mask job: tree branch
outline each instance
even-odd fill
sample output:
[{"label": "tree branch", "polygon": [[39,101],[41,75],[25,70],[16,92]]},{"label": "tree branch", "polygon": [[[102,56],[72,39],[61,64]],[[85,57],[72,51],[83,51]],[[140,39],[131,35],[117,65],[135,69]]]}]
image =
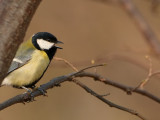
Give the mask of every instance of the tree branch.
[{"label": "tree branch", "polygon": [[[35,98],[36,97],[42,95],[43,95],[43,93],[37,89],[35,90],[30,94],[26,92],[22,94],[20,94],[14,97],[9,99],[10,100],[7,100],[4,102],[0,104],[0,110],[2,110],[8,107],[17,103],[22,103],[27,102],[32,100],[31,95]],[[73,75],[70,74],[68,75],[55,78],[47,83],[40,86],[39,88],[45,91],[58,85],[61,83],[70,79],[69,77]]]},{"label": "tree branch", "polygon": [[93,68],[94,67],[103,66],[103,64],[98,64],[100,65],[96,65],[90,66],[80,70],[80,71],[73,73],[63,76],[62,76],[55,78],[49,82],[40,86],[39,88],[39,89],[34,90],[34,92],[33,90],[31,94],[30,94],[26,93],[18,95],[0,104],[0,110],[2,110],[8,107],[17,103],[23,103],[29,101],[33,100],[32,99],[31,95],[34,97],[36,97],[44,94],[39,90],[40,89],[45,91],[56,86],[65,81],[69,81],[73,79],[72,78],[77,76],[80,73],[87,69]]},{"label": "tree branch", "polygon": [[74,78],[73,82],[80,86],[82,88],[87,92],[94,96],[105,103],[111,107],[114,107],[123,111],[125,111],[138,117],[142,119],[142,120],[146,120],[144,117],[134,110],[121,106],[114,103],[106,99],[101,95],[98,94],[92,90],[82,83],[75,79]]},{"label": "tree branch", "polygon": [[[0,104],[0,110],[2,110],[8,107],[17,103],[24,103],[32,100],[31,94],[33,97],[36,97],[44,94],[38,89],[41,89],[45,91],[51,88],[58,86],[62,83],[66,81],[71,81],[76,78],[79,77],[90,77],[94,79],[95,80],[100,81],[108,85],[110,85],[125,91],[128,94],[132,94],[130,93],[135,92],[137,93],[145,96],[159,103],[160,103],[160,98],[159,98],[144,90],[139,89],[135,89],[134,91],[134,87],[127,86],[119,83],[117,82],[112,81],[99,75],[94,73],[85,72],[83,71],[94,67],[102,66],[105,64],[98,64],[100,65],[95,65],[87,67],[77,72],[72,73],[64,76],[62,76],[55,78],[47,83],[42,85],[37,89],[31,92],[33,93],[30,94],[28,93],[21,94],[14,97]],[[109,101],[102,97],[105,97],[103,96],[98,94],[83,84],[79,82],[75,81],[73,81],[84,89],[88,92],[95,96],[96,97],[110,106],[113,107],[117,108],[124,111],[128,112],[137,116],[142,119],[146,119],[143,117],[138,113],[130,109],[115,104],[110,101]]]},{"label": "tree branch", "polygon": [[[55,78],[47,83],[42,85],[37,89],[32,92],[31,94],[27,93],[20,94],[12,98],[11,98],[0,104],[0,110],[2,110],[6,108],[15,104],[20,103],[30,102],[32,99],[33,96],[34,98],[38,96],[43,95],[43,93],[38,89],[41,89],[45,91],[54,87],[58,86],[62,83],[66,81],[71,81],[75,78],[78,77],[90,77],[91,73],[89,74],[85,72],[83,72],[84,69],[82,69],[81,72],[72,73],[64,76],[62,76]],[[105,97],[101,95],[99,95],[89,88],[83,84],[79,82],[76,81],[76,85],[77,84],[85,89],[85,90],[93,95],[110,106],[110,107],[114,107],[121,110],[125,111],[137,116],[142,119],[145,120],[145,118],[140,115],[140,114],[135,111],[124,107],[111,102],[112,101],[109,101],[102,97]],[[85,71],[87,68],[95,67],[97,66],[93,66],[89,67],[85,68]],[[95,77],[96,80],[97,76],[97,74]],[[32,94],[32,98],[31,96]]]},{"label": "tree branch", "polygon": [[118,88],[124,91],[129,95],[130,95],[135,92],[136,93],[140,94],[153,100],[158,103],[160,103],[160,98],[159,98],[156,96],[155,96],[147,91],[144,90],[139,88],[137,89],[135,89],[135,87],[128,86],[114,81],[110,80],[107,78],[105,78],[99,75],[94,73],[85,72],[78,74],[77,78],[78,77],[90,77],[96,80],[104,83],[108,85],[110,85],[114,87]]},{"label": "tree branch", "polygon": [[[160,42],[158,38],[150,26],[145,19],[136,6],[132,1],[133,0],[117,0],[117,2],[119,2],[124,9],[135,22],[137,27],[140,31],[145,39],[145,40],[148,44],[148,45],[153,52],[155,54],[159,56],[160,56]],[[107,0],[93,0],[99,2],[106,4],[109,4],[107,2],[109,1]],[[158,0],[154,0],[152,1],[156,1],[155,3],[159,2]],[[155,4],[157,5],[159,4]]]},{"label": "tree branch", "polygon": [[0,42],[1,40],[0,49],[0,85],[7,72],[11,62],[16,52],[18,47],[23,40],[25,33],[32,18],[37,8],[41,1],[42,0],[0,0]]},{"label": "tree branch", "polygon": [[123,7],[126,12],[132,17],[140,31],[145,38],[146,41],[150,47],[153,52],[159,56],[160,56],[160,44],[159,40],[153,31],[150,26],[139,11],[138,10],[137,8],[132,1],[133,0],[119,0],[119,1]]}]

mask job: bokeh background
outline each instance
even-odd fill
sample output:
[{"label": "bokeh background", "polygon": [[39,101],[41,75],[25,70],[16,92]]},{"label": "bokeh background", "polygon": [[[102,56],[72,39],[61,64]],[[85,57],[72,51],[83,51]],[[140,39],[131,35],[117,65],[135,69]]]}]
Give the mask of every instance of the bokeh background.
[{"label": "bokeh background", "polygon": [[[93,0],[43,0],[41,3],[32,20],[25,37],[25,41],[36,32],[45,31],[53,33],[59,40],[65,42],[61,46],[64,50],[59,50],[55,56],[63,58],[76,65],[75,66],[79,69],[92,65],[90,61],[94,60],[95,64],[102,63],[107,63],[106,67],[97,68],[98,73],[112,80],[131,86],[135,86],[147,77],[148,71],[141,66],[147,66],[148,68],[149,63],[145,58],[146,54],[150,56],[152,60],[154,70],[160,70],[160,62],[156,57],[151,55],[150,48],[142,34],[137,27],[134,21],[121,6],[114,0],[111,2],[97,2]],[[96,98],[87,93],[78,86],[70,82],[65,82],[58,87],[51,89],[47,93],[48,97],[42,97],[44,96],[37,97],[35,102],[23,104],[16,104],[0,112],[0,120],[26,120],[30,119],[35,120],[104,120],[138,120],[140,119],[130,114],[108,106]],[[111,93],[106,98],[118,104],[135,110],[150,120],[159,120],[160,116],[159,112],[160,108],[159,104],[143,96],[136,94],[130,95],[126,95],[126,93],[110,86],[94,81],[88,78],[81,78],[80,80],[94,90],[100,94]],[[160,39],[160,9],[158,8],[153,12],[151,0],[133,0],[133,1],[159,39]],[[75,72],[69,67],[62,62],[58,61],[53,61],[43,78],[37,85],[38,86],[50,80],[55,77]],[[0,103],[18,94],[25,92],[24,90],[7,87],[2,87],[0,91]],[[160,81],[158,77],[154,77],[144,88],[160,98]],[[134,62],[127,61],[127,58],[137,62],[141,65],[135,65]],[[91,72],[95,72],[92,68]]]}]

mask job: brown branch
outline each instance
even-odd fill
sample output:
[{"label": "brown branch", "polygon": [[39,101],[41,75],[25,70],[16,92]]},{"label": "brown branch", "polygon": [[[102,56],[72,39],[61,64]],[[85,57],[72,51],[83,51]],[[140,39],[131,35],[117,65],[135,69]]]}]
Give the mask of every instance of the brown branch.
[{"label": "brown branch", "polygon": [[140,12],[132,1],[133,0],[119,0],[120,3],[124,9],[130,16],[131,17],[132,17],[140,31],[145,38],[146,41],[150,47],[153,52],[159,56],[160,54],[160,44],[159,40],[153,31],[150,26],[144,18]]},{"label": "brown branch", "polygon": [[[41,89],[46,90],[54,87],[65,81],[69,81],[74,78],[77,77],[89,77],[94,78],[94,79],[102,82],[108,85],[110,85],[114,87],[118,88],[126,92],[128,93],[126,94],[131,94],[133,92],[137,93],[147,97],[157,102],[158,103],[160,103],[160,98],[159,98],[148,92],[144,90],[138,89],[137,89],[134,91],[133,91],[134,87],[127,86],[113,81],[103,77],[99,75],[94,73],[84,72],[77,72],[79,73],[75,72],[77,73],[72,73],[68,75],[62,76],[55,78],[49,82],[40,86]],[[25,94],[21,94],[10,99],[0,104],[0,110],[2,110],[7,107],[13,105],[17,103],[22,103],[30,99],[30,97],[26,92]],[[38,90],[34,90],[36,91],[33,91],[32,95],[35,97],[42,95],[42,93]]]},{"label": "brown branch", "polygon": [[[139,60],[135,57],[133,56],[129,56],[125,54],[119,53],[112,53],[108,54],[105,58],[104,56],[102,57],[96,57],[94,60],[95,63],[100,63],[107,62],[107,63],[114,60],[118,60],[128,62],[128,63],[136,65],[136,66],[141,68],[145,70],[148,70],[148,65],[144,63],[145,62]],[[91,62],[88,60],[84,60],[86,61],[73,62],[73,64],[79,67],[80,66],[84,66],[89,64]],[[64,65],[58,63],[56,64],[60,67],[64,67]]]},{"label": "brown branch", "polygon": [[[49,82],[40,86],[39,88],[45,91],[48,89],[52,88],[56,86],[65,81],[70,81],[73,77],[77,76],[77,75],[85,70],[89,69],[94,67],[103,66],[103,64],[98,64],[100,65],[96,65],[90,66],[80,70],[80,71],[73,73],[72,73],[68,75],[62,76],[55,78]],[[27,101],[29,101],[33,98],[31,98],[31,95],[33,96],[36,97],[44,94],[41,92],[39,92],[41,91],[37,89],[37,90],[32,91],[32,92],[30,96],[30,94],[27,93],[21,94],[14,97],[0,104],[0,110],[2,110],[8,107],[17,103],[23,103]]]},{"label": "brown branch", "polygon": [[110,80],[107,78],[105,78],[97,74],[93,73],[85,72],[81,72],[83,73],[79,73],[78,76],[75,77],[90,77],[96,80],[104,83],[108,85],[110,85],[114,87],[118,88],[124,91],[129,95],[132,95],[130,94],[135,93],[140,94],[153,100],[158,103],[160,103],[160,98],[159,98],[151,93],[148,92],[148,91],[140,89],[135,89],[135,87],[128,86],[114,81]]},{"label": "brown branch", "polygon": [[148,74],[145,80],[142,81],[135,89],[139,88],[142,89],[143,89],[144,85],[147,84],[150,79],[153,75],[152,76],[153,68],[152,61],[150,57],[148,56],[146,56],[146,58],[149,62],[149,67]]},{"label": "brown branch", "polygon": [[146,56],[146,58],[149,62],[149,67],[148,74],[145,80],[141,81],[139,85],[134,89],[138,89],[137,88],[143,89],[144,87],[152,77],[153,77],[160,74],[160,71],[153,72],[153,66],[151,58],[148,56]]},{"label": "brown branch", "polygon": [[23,40],[25,33],[32,18],[32,17],[41,1],[42,0],[0,0],[0,42],[1,40],[0,47],[0,85],[7,72],[11,62],[14,56],[19,45]]},{"label": "brown branch", "polygon": [[[159,103],[160,103],[160,99],[157,97],[153,95],[146,91],[139,89],[135,89],[137,90],[133,91],[134,87],[130,87],[119,83],[117,82],[112,81],[99,75],[94,73],[84,72],[84,70],[86,70],[90,68],[101,66],[105,65],[103,64],[98,64],[100,65],[96,65],[88,67],[87,67],[77,72],[72,73],[64,76],[62,76],[55,78],[49,82],[40,86],[39,88],[45,91],[51,88],[55,87],[60,84],[66,81],[70,81],[78,77],[89,77],[93,78],[98,81],[100,81],[104,83],[115,87],[123,90],[129,94],[133,93],[131,92],[135,92],[137,93],[145,96]],[[0,110],[2,110],[8,107],[17,103],[24,103],[31,100],[31,98],[30,94],[27,93],[25,93],[16,96],[0,104]],[[96,93],[92,90],[89,89],[91,88],[85,87],[87,90],[88,91],[90,91],[90,93],[107,104],[112,107],[115,107],[121,110],[128,112],[137,116],[142,119],[144,119],[143,117],[136,112],[127,108],[117,105],[105,99],[103,95],[100,95]],[[44,94],[37,89],[31,93],[31,94],[34,98],[38,96],[42,95]],[[79,82],[78,84],[80,84]]]},{"label": "brown branch", "polygon": [[[159,56],[160,56],[160,42],[158,38],[155,34],[150,26],[145,19],[136,6],[132,1],[133,0],[117,0],[121,5],[124,9],[135,22],[137,27],[140,31],[148,44],[148,45],[151,49],[153,52],[154,53]],[[93,0],[99,2],[106,4],[108,4],[107,1],[109,0]],[[160,1],[158,0],[152,0],[157,2],[154,3],[157,3]],[[159,4],[155,4],[157,5]]]},{"label": "brown branch", "polygon": [[[32,99],[30,94],[28,93],[22,93],[24,94],[20,94],[16,96],[11,98],[0,104],[0,110],[2,110],[10,106],[18,103],[22,103],[27,102],[32,100],[30,99]],[[69,80],[69,77],[72,75],[65,75],[67,76],[63,76],[55,78],[49,82],[40,86],[39,88],[45,91],[48,89],[52,88],[56,86],[65,81]],[[35,90],[31,93],[34,98],[38,96],[42,95],[42,91],[41,93],[38,89],[36,90]]]},{"label": "brown branch", "polygon": [[[55,78],[49,82],[40,86],[39,89],[41,89],[45,91],[51,88],[55,87],[60,84],[66,81],[70,81],[73,80],[73,76],[74,78],[77,77],[90,77],[90,74],[83,72],[84,69],[82,69],[81,72],[72,73],[64,76],[62,76]],[[38,96],[43,95],[43,93],[41,92],[38,89],[34,90],[31,94],[30,96],[30,94],[27,93],[21,94],[9,99],[4,102],[0,104],[0,110],[2,110],[12,105],[19,103],[23,103],[28,102],[32,99],[31,96],[31,95],[34,97],[34,98]],[[98,98],[107,104],[111,107],[114,107],[119,109],[130,113],[137,116],[142,119],[145,120],[140,114],[135,111],[115,104],[110,101],[106,100],[103,95],[99,95],[92,90],[87,87],[88,90],[86,91],[90,91],[90,93]],[[90,67],[85,68],[85,71],[88,68],[88,69],[92,67],[92,68],[96,66],[92,66]],[[80,81],[79,83],[76,81],[77,84],[80,84]],[[96,80],[96,77],[95,78]]]},{"label": "brown branch", "polygon": [[72,64],[68,61],[62,58],[54,57],[55,60],[59,61],[63,61],[65,63],[75,71],[78,72],[78,69]]},{"label": "brown branch", "polygon": [[151,2],[151,8],[153,12],[157,13],[158,12],[158,8],[160,4],[160,0],[151,0],[152,4]]},{"label": "brown branch", "polygon": [[[95,78],[93,79],[98,80],[105,83],[106,84],[107,84],[120,89],[124,91],[129,95],[130,95],[135,92],[135,93],[140,94],[153,100],[156,102],[160,103],[160,98],[159,98],[151,93],[149,93],[149,92],[139,88],[140,87],[133,87],[129,86],[116,82],[113,81],[103,77],[95,73],[83,72],[84,70],[84,69],[79,72],[76,72],[74,76],[78,74],[79,75],[75,77],[86,77],[84,76]],[[138,60],[135,59],[133,61],[130,57],[129,60],[127,55],[127,58],[123,56],[119,55],[121,56],[118,55],[118,57],[116,53],[116,55],[114,54],[111,59],[115,58],[119,57],[118,58],[126,60],[132,63],[132,62],[137,64],[138,66],[143,64],[140,63],[136,61]],[[149,73],[150,75],[149,80],[152,77],[160,74],[160,71],[154,72],[151,74],[152,70],[152,63],[150,58],[148,57],[150,56],[146,57],[149,61],[150,68],[149,69]],[[106,64],[98,64],[100,65],[91,66],[90,68],[98,66],[103,66]],[[96,61],[101,61],[101,59],[97,59]],[[144,67],[143,65],[143,68],[147,69],[147,66]],[[106,60],[106,58],[103,58],[103,60]],[[72,65],[71,62],[70,64]],[[66,59],[65,61],[67,61]]]},{"label": "brown branch", "polygon": [[143,120],[146,120],[144,117],[134,110],[121,106],[114,103],[106,99],[101,95],[98,94],[92,90],[82,83],[75,79],[73,79],[73,82],[80,86],[82,88],[87,92],[94,96],[105,103],[111,107],[113,107],[119,109],[123,111],[125,111],[138,117]]}]

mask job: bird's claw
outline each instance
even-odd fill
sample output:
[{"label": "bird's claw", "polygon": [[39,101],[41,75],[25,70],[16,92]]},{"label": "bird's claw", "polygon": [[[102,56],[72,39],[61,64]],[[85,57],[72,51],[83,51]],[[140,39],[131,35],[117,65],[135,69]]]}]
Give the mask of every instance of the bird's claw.
[{"label": "bird's claw", "polygon": [[23,93],[27,95],[25,96],[24,97],[24,98],[27,103],[35,101],[34,96],[35,95],[33,95],[31,90],[27,90],[27,92]]},{"label": "bird's claw", "polygon": [[47,91],[42,89],[40,86],[39,88],[36,89],[39,90],[43,95],[44,96],[48,96],[46,95]]}]

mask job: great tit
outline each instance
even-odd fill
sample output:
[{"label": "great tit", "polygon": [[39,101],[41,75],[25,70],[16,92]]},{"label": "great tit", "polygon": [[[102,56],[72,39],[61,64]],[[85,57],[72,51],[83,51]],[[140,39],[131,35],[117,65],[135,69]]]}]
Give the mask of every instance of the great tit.
[{"label": "great tit", "polygon": [[2,82],[1,86],[6,85],[12,86],[17,88],[21,88],[25,89],[29,91],[28,87],[29,88],[35,88],[35,84],[41,79],[48,67],[51,61],[57,50],[57,48],[60,49],[62,49],[62,48],[55,45],[63,42],[59,41],[58,41],[56,37],[50,33],[46,32],[39,32],[34,35],[33,35],[31,39],[21,44],[17,51],[17,52],[14,58],[8,71],[8,75],[6,76]]}]

